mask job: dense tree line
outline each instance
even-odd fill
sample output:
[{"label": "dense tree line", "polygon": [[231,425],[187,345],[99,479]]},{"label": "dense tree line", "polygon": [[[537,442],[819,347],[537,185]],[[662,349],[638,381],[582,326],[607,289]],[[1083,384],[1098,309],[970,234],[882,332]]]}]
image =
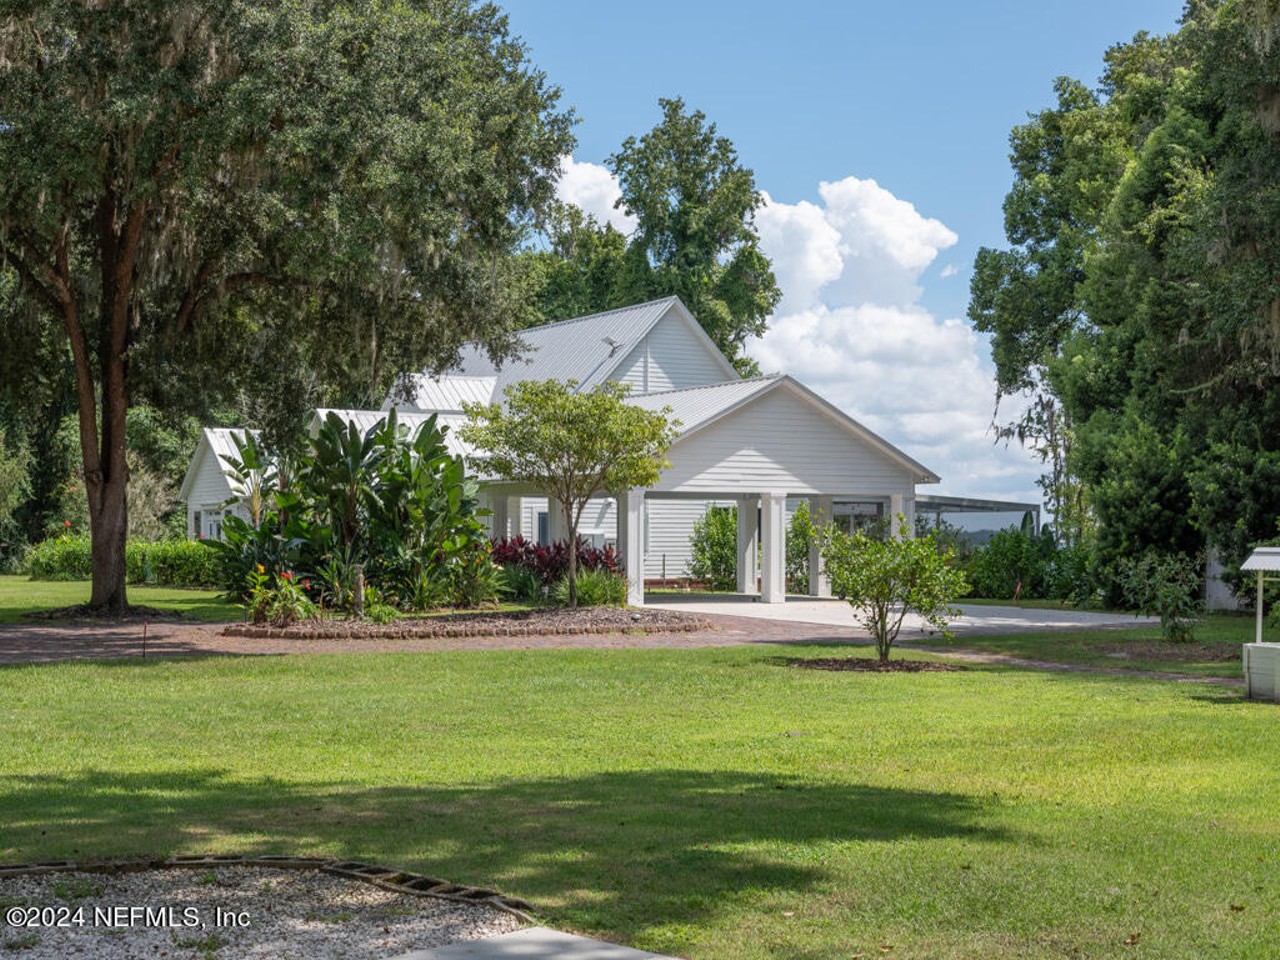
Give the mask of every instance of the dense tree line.
[{"label": "dense tree line", "polygon": [[1115,597],[1122,559],[1149,551],[1198,555],[1211,546],[1238,564],[1252,543],[1276,535],[1280,506],[1280,92],[1280,22],[1277,5],[1267,0],[1190,0],[1177,31],[1165,37],[1141,34],[1108,50],[1097,89],[1063,77],[1056,82],[1056,102],[1013,130],[1010,141],[1015,182],[1003,206],[1008,247],[978,252],[969,314],[978,330],[992,334],[1000,397],[1030,396],[1025,415],[1000,425],[1002,432],[1036,447],[1047,461],[1045,485],[1061,540],[1090,547],[1099,581]]}]

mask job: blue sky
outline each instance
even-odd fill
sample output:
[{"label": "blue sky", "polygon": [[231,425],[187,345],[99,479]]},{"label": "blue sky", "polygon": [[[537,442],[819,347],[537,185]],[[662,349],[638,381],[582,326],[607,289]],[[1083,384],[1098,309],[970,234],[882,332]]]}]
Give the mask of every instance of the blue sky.
[{"label": "blue sky", "polygon": [[[754,351],[766,368],[783,366],[944,475],[943,489],[956,494],[1034,497],[1037,468],[1024,453],[993,450],[978,428],[978,378],[991,372],[987,347],[954,322],[964,316],[970,268],[978,246],[1002,244],[1001,202],[1010,182],[1006,143],[1010,127],[1052,101],[1052,81],[1064,73],[1094,84],[1105,49],[1143,29],[1160,34],[1175,29],[1182,0],[1073,0],[1069,3],[981,1],[899,3],[651,1],[642,5],[560,0],[509,0],[511,25],[581,119],[566,194],[588,208],[603,204],[600,164],[629,135],[644,133],[659,119],[658,97],[678,96],[706,113],[731,140],[774,205],[762,224],[786,294],[774,333]],[[940,365],[961,348],[971,352],[937,384],[943,395],[921,398],[921,382],[938,382],[925,353]],[[958,392],[969,409],[963,423],[937,404]],[[845,358],[846,377],[828,361],[832,350]]]}]

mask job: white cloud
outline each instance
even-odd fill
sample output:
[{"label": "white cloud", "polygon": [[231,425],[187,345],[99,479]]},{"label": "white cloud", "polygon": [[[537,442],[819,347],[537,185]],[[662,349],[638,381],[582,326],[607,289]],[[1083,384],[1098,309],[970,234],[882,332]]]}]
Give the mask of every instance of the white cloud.
[{"label": "white cloud", "polygon": [[635,228],[637,221],[622,210],[614,207],[621,194],[617,181],[607,167],[587,162],[577,162],[570,156],[564,156],[561,167],[562,174],[557,186],[557,195],[560,200],[574,204],[601,223],[611,223],[623,233],[629,235]]},{"label": "white cloud", "polygon": [[[958,242],[954,232],[872,181],[850,177],[818,186],[822,203],[782,204],[769,198],[757,217],[762,249],[771,259],[784,296],[765,336],[747,347],[764,370],[791,373],[870,428],[936,471],[944,481],[932,491],[971,496],[1038,499],[1034,481],[1041,470],[1025,450],[995,445],[990,429],[995,383],[983,359],[987,343],[959,319],[938,319],[920,304],[920,278],[938,255]],[[940,275],[951,276],[958,271],[949,265]]]},{"label": "white cloud", "polygon": [[[783,296],[765,336],[746,348],[766,372],[788,372],[939,474],[943,484],[923,490],[967,496],[1039,500],[1035,479],[1042,471],[1032,455],[1016,446],[995,445],[990,429],[995,392],[985,341],[960,319],[939,319],[921,305],[920,279],[941,253],[958,243],[957,235],[937,219],[929,218],[873,181],[850,177],[818,186],[819,202],[780,203],[767,196],[755,219],[763,250],[770,257]],[[612,206],[621,192],[607,168],[565,157],[558,195],[629,234],[636,224]],[[953,277],[959,269],[947,264],[938,277]],[[1002,418],[1018,413],[1011,404],[1001,408]]]}]

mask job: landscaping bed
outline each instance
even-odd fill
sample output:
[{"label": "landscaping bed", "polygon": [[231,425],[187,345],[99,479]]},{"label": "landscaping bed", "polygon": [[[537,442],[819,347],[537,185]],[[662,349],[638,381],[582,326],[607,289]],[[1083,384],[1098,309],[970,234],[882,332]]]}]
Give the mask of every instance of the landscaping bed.
[{"label": "landscaping bed", "polygon": [[865,657],[841,657],[837,658],[794,658],[786,660],[786,665],[797,668],[832,671],[849,671],[891,673],[937,672],[950,672],[967,670],[965,666],[929,661],[896,659],[885,662]]},{"label": "landscaping bed", "polygon": [[673,611],[610,607],[586,607],[582,608],[552,608],[503,612],[454,614],[427,618],[403,618],[384,624],[342,619],[303,621],[284,627],[244,623],[229,625],[220,632],[226,636],[266,639],[283,638],[305,639],[418,638],[437,638],[631,633],[676,633],[712,629],[711,623],[704,618]]}]

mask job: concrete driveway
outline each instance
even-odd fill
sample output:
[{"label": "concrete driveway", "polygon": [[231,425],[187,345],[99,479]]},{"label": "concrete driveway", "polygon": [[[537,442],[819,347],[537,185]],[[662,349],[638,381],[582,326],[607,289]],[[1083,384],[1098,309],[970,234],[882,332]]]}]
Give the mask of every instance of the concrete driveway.
[{"label": "concrete driveway", "polygon": [[[710,615],[723,615],[795,623],[805,623],[861,629],[851,605],[837,599],[817,599],[803,596],[789,597],[784,604],[765,604],[750,596],[719,594],[650,594],[646,596],[646,606]],[[1158,623],[1158,619],[1124,614],[1074,610],[1043,610],[1004,606],[958,603],[961,615],[951,626],[951,631],[958,635],[1123,627],[1131,627]],[[925,625],[917,615],[908,615],[903,624],[904,634],[922,633]]]}]

